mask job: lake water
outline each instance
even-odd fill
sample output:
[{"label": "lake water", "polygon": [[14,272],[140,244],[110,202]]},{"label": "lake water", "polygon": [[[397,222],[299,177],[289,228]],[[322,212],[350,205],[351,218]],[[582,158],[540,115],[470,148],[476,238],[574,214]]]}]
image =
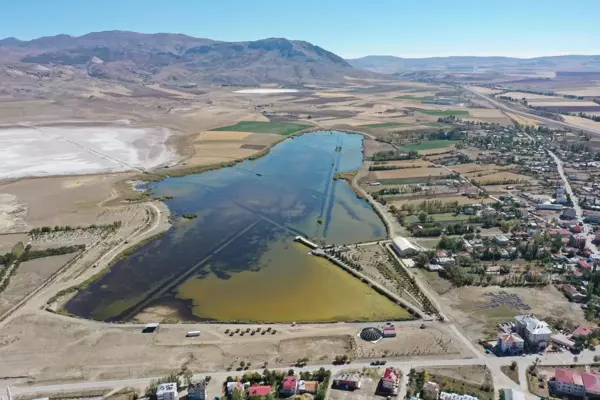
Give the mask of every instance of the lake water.
[{"label": "lake water", "polygon": [[[130,320],[158,308],[170,318],[188,320],[289,322],[294,321],[374,320],[410,318],[406,311],[326,260],[308,255],[309,249],[292,241],[295,235],[305,235],[330,244],[352,243],[381,239],[386,236],[385,226],[367,202],[358,198],[346,181],[333,180],[333,173],[356,170],[362,165],[362,136],[337,132],[319,132],[288,139],[272,148],[268,155],[230,167],[189,176],[167,179],[151,186],[156,196],[175,196],[166,202],[174,216],[174,226],[164,235],[137,249],[132,256],[115,264],[110,270],[67,303],[66,310],[76,315],[107,321]],[[179,218],[183,213],[194,213],[198,218],[190,220]]]}]

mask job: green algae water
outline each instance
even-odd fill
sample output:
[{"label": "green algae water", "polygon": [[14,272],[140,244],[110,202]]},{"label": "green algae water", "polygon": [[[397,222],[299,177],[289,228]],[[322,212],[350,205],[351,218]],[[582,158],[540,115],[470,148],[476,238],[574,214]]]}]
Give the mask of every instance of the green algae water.
[{"label": "green algae water", "polygon": [[[133,320],[146,310],[165,308],[173,311],[174,319],[196,321],[311,322],[345,320],[377,320],[410,318],[408,312],[336,266],[323,259],[309,255],[309,249],[292,241],[296,235],[303,235],[328,244],[346,244],[382,239],[386,236],[385,226],[367,202],[358,198],[346,181],[333,180],[334,173],[356,170],[363,164],[362,136],[337,132],[317,132],[289,139],[277,145],[264,157],[218,170],[176,178],[169,178],[152,186],[153,193],[158,196],[175,196],[166,203],[175,217],[174,226],[164,235],[140,247],[129,257],[116,263],[110,270],[71,299],[65,307],[68,312],[83,317],[106,321]],[[178,217],[185,213],[195,213],[198,217],[189,221]]]}]

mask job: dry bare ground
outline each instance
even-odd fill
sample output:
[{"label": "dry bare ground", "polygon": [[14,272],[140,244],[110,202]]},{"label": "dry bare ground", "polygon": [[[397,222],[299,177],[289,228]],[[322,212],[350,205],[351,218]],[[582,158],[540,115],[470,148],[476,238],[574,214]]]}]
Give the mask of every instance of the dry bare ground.
[{"label": "dry bare ground", "polygon": [[[445,304],[446,311],[465,332],[469,337],[473,341],[483,338],[486,332],[494,331],[497,324],[511,320],[515,315],[526,314],[533,314],[541,318],[548,317],[563,317],[572,320],[577,323],[584,323],[585,319],[581,308],[575,303],[570,303],[561,292],[552,286],[548,286],[540,288],[505,288],[492,286],[490,287],[465,287],[452,289],[441,296],[441,304]],[[502,291],[511,294],[515,294],[521,297],[524,303],[530,306],[531,310],[524,310],[508,305],[502,305],[497,308],[486,307],[488,300],[487,293],[498,293]]]},{"label": "dry bare ground", "polygon": [[[267,362],[269,366],[286,366],[305,356],[313,361],[327,363],[337,355],[347,354],[355,358],[415,358],[437,355],[459,358],[468,354],[461,346],[461,341],[448,332],[443,324],[428,323],[426,329],[420,329],[418,323],[406,323],[398,326],[398,337],[383,340],[376,344],[365,342],[357,337],[359,327],[352,324],[326,324],[293,328],[283,325],[273,325],[278,331],[276,335],[234,336],[224,335],[224,327],[217,325],[163,325],[156,334],[141,334],[141,326],[103,324],[38,312],[17,317],[0,332],[0,376],[27,376],[39,383],[49,381],[109,379],[131,376],[154,376],[178,369],[185,363],[191,370],[200,372],[235,367],[242,361],[257,367]],[[185,333],[191,330],[202,330],[202,336],[195,338],[186,338]]]}]

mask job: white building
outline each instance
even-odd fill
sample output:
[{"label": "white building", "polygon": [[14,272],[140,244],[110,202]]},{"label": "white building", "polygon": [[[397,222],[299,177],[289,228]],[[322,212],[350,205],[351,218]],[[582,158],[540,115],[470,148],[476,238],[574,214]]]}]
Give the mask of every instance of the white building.
[{"label": "white building", "polygon": [[521,315],[515,317],[516,330],[528,343],[534,349],[542,349],[546,348],[550,340],[552,332],[547,323],[539,320],[532,315]]},{"label": "white building", "polygon": [[178,400],[177,384],[173,382],[174,383],[168,383],[160,384],[157,389],[156,395],[158,400]]},{"label": "white building", "polygon": [[398,236],[393,239],[392,245],[394,249],[399,255],[404,257],[412,255],[418,252],[417,248],[404,237]]},{"label": "white building", "polygon": [[504,390],[503,388],[504,394],[504,396],[505,400],[525,400],[525,397],[523,392],[510,388],[505,388]]},{"label": "white building", "polygon": [[504,246],[508,245],[510,241],[506,236],[502,235],[497,235],[499,236],[495,236],[494,241],[500,246]]},{"label": "white building", "polygon": [[519,354],[523,352],[524,346],[524,339],[517,333],[512,332],[499,335],[497,344],[502,353],[509,354]]}]

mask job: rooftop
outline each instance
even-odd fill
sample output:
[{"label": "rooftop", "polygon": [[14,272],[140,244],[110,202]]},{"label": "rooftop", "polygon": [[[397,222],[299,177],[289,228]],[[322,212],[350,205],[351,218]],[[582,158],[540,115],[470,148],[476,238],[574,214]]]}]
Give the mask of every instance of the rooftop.
[{"label": "rooftop", "polygon": [[384,375],[382,379],[384,380],[382,381],[389,381],[394,382],[398,381],[399,377],[399,376],[395,370],[394,368],[389,367],[385,369]]},{"label": "rooftop", "polygon": [[249,396],[266,396],[270,394],[271,390],[271,386],[266,385],[262,386],[251,386],[249,389]]},{"label": "rooftop", "polygon": [[569,369],[557,368],[555,371],[555,378],[557,382],[576,385],[583,386],[582,376],[578,373],[574,371]]}]

